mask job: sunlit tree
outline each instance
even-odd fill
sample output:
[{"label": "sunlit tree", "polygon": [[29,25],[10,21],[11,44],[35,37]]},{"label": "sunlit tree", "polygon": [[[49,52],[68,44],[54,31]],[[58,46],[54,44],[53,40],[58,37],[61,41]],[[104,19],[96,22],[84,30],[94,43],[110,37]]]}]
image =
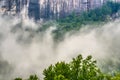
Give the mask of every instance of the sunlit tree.
[{"label": "sunlit tree", "polygon": [[45,69],[43,73],[45,77],[44,76],[44,80],[61,80],[59,79],[64,80],[102,80],[107,79],[104,75],[96,65],[96,61],[92,60],[92,58],[93,57],[89,56],[85,59],[84,60],[80,54],[78,57],[74,58],[73,59],[70,63],[60,62],[59,62],[54,65],[49,66],[47,69]]}]

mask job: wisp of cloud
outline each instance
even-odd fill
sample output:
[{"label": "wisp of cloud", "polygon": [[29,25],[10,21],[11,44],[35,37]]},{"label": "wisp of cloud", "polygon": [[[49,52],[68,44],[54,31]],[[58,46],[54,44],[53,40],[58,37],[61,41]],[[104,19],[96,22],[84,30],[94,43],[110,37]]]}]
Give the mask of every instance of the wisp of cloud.
[{"label": "wisp of cloud", "polygon": [[[120,20],[117,20],[113,22],[109,22],[105,24],[100,26],[96,25],[88,25],[84,27],[84,26],[77,32],[71,35],[70,33],[66,34],[64,40],[56,44],[53,37],[52,32],[56,27],[56,25],[54,25],[48,28],[44,33],[37,30],[42,26],[43,23],[35,23],[34,21],[26,19],[22,20],[22,19],[15,18],[11,19],[10,17],[0,17],[0,80],[4,80],[13,79],[16,77],[25,77],[31,74],[38,74],[39,78],[43,78],[42,71],[50,65],[55,63],[58,61],[70,61],[74,56],[75,58],[78,54],[82,54],[85,57],[89,55],[92,55],[94,59],[98,60],[98,66],[104,70],[102,71],[111,71],[114,69],[119,69],[120,61],[119,63],[120,57],[120,30]],[[96,26],[92,29],[91,26]]]}]

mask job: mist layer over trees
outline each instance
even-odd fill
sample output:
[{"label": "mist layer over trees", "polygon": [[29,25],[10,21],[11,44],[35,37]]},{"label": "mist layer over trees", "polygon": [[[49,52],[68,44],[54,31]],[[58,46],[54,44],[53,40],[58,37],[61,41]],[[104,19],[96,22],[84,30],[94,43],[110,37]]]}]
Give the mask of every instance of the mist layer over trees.
[{"label": "mist layer over trees", "polygon": [[[27,76],[31,74],[38,74],[36,75],[31,75],[27,80],[37,80],[41,79],[48,80],[89,80],[87,79],[94,80],[120,80],[120,72],[119,74],[120,66],[119,58],[120,59],[119,53],[120,51],[119,46],[120,48],[120,40],[119,36],[120,32],[120,3],[116,2],[107,2],[107,0],[103,0],[103,2],[100,0],[96,0],[99,2],[94,4],[89,0],[43,0],[14,0],[4,0],[6,4],[2,7],[3,13],[0,17],[0,75],[0,80],[7,80],[19,77],[14,80],[21,80]],[[88,58],[83,58],[80,54],[78,57],[74,58],[78,53],[82,53],[83,56]],[[98,62],[98,64],[93,60],[91,56],[88,56],[89,54],[93,56]],[[72,57],[73,59],[69,62]],[[0,0],[1,3],[3,0]],[[42,74],[43,71],[44,77]],[[24,18],[21,16],[25,16]],[[50,66],[50,64],[54,64]],[[64,62],[57,62],[62,61]]]}]

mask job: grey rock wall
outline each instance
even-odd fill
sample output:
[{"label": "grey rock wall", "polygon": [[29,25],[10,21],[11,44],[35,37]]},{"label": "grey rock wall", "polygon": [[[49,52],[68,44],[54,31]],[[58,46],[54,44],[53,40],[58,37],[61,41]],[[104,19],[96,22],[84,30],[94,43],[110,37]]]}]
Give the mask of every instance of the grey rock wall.
[{"label": "grey rock wall", "polygon": [[28,11],[28,15],[30,18],[34,18],[35,20],[39,20],[40,18],[40,7],[39,0],[30,0],[29,3]]},{"label": "grey rock wall", "polygon": [[14,9],[16,16],[18,13],[19,15],[24,6],[27,6],[25,5],[29,4],[28,9],[28,15],[31,19],[32,18],[36,20],[39,20],[40,18],[40,7],[39,0],[0,0],[0,6],[1,8],[4,7],[6,11],[4,12],[11,12],[12,13],[14,6],[16,7],[15,10]]}]

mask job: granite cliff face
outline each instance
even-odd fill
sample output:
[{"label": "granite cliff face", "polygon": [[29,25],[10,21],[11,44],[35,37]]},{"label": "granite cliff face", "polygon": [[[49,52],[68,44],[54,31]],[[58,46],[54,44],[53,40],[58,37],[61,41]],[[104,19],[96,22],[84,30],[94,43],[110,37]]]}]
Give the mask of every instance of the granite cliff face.
[{"label": "granite cliff face", "polygon": [[40,19],[40,9],[39,0],[0,0],[0,3],[1,7],[0,5],[1,9],[0,12],[4,14],[10,14],[15,15],[19,15],[23,8],[26,8],[28,12],[28,16],[31,18],[34,18],[36,20]]},{"label": "granite cliff face", "polygon": [[78,14],[79,13],[84,12],[82,11],[87,11],[96,7],[100,7],[104,2],[102,2],[107,0],[0,0],[0,5],[4,5],[0,7],[2,7],[2,8],[1,12],[2,10],[4,14],[11,14],[15,15],[17,14],[18,16],[23,9],[24,8],[26,8],[26,12],[29,18],[34,18],[32,19],[39,20],[40,18],[45,19],[57,19],[66,17],[67,15],[72,13],[73,11]]},{"label": "granite cliff face", "polygon": [[39,20],[40,18],[40,9],[39,0],[30,0],[29,3],[28,11],[28,15],[31,19],[33,16],[35,20]]},{"label": "granite cliff face", "polygon": [[85,11],[89,11],[93,9],[101,7],[107,3],[108,1],[112,1],[116,3],[119,2],[120,2],[119,0],[0,0],[0,13],[3,14],[7,14],[7,15],[11,14],[16,16],[16,15],[20,17],[23,10],[26,16],[35,20],[39,20],[41,17],[41,19],[50,20],[50,19],[55,20],[61,19],[66,17],[74,12],[74,13],[79,14],[80,14]]}]

